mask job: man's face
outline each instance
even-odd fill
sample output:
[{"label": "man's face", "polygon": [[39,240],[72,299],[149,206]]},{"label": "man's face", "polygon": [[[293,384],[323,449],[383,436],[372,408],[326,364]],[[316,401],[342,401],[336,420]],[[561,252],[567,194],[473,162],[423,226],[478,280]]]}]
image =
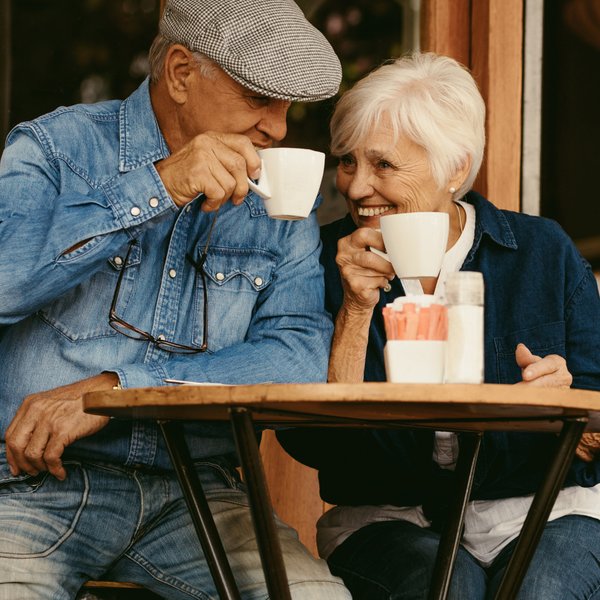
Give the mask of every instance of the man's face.
[{"label": "man's face", "polygon": [[200,68],[194,68],[188,99],[180,114],[180,128],[188,142],[195,136],[207,131],[242,134],[248,137],[256,147],[265,148],[284,138],[287,130],[286,117],[290,102],[267,97],[243,87],[216,66],[210,76],[203,75]]}]

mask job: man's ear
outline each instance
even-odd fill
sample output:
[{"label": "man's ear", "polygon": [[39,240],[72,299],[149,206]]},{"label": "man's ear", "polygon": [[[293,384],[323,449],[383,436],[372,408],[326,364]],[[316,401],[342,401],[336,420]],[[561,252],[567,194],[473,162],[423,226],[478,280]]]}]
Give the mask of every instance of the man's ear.
[{"label": "man's ear", "polygon": [[174,102],[178,104],[183,104],[186,102],[190,88],[196,69],[196,63],[190,51],[180,44],[174,44],[168,48],[164,61],[163,72],[164,81],[169,94]]}]

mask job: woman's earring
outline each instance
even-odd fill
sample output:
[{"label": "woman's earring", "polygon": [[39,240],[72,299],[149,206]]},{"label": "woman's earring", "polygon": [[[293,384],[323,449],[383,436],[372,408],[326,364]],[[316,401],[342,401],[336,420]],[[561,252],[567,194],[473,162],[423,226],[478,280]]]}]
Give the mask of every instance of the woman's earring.
[{"label": "woman's earring", "polygon": [[454,194],[456,192],[456,188],[452,186],[448,189],[449,193]]}]

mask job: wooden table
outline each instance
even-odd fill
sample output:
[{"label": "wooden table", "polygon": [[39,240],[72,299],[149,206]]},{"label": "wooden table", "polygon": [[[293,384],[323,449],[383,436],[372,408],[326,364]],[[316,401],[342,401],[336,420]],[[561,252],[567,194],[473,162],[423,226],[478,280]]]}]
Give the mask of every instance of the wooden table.
[{"label": "wooden table", "polygon": [[247,484],[250,504],[270,597],[285,600],[290,596],[255,434],[255,425],[285,425],[367,427],[418,427],[467,433],[456,468],[460,492],[452,505],[447,525],[442,534],[430,594],[432,600],[446,597],[462,530],[463,519],[471,488],[482,434],[486,430],[559,432],[559,444],[544,481],[536,493],[496,598],[508,600],[516,596],[557,495],[563,483],[583,431],[600,431],[600,392],[515,385],[411,384],[365,383],[360,384],[269,384],[234,386],[188,386],[145,388],[88,393],[84,398],[86,412],[130,419],[156,419],[160,425],[215,583],[222,599],[238,599],[239,594],[201,487],[195,474],[181,430],[182,420],[231,421],[241,464]]}]

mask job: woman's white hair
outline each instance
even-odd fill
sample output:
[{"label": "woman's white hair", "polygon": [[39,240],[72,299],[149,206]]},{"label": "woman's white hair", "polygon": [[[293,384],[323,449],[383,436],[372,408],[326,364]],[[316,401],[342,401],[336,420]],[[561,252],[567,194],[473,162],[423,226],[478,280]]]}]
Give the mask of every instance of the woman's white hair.
[{"label": "woman's white hair", "polygon": [[[161,34],[157,34],[150,48],[148,58],[149,62],[150,80],[152,83],[156,83],[162,75],[164,66],[164,60],[168,49],[175,43],[180,43],[169,39]],[[196,51],[191,51],[196,62],[201,71],[202,75],[210,79],[214,76],[218,67],[217,63],[204,54]]]},{"label": "woman's white hair", "polygon": [[485,104],[474,80],[467,69],[451,58],[430,53],[417,52],[384,64],[358,82],[338,100],[331,122],[331,150],[334,155],[341,156],[356,149],[382,118],[388,117],[396,137],[405,136],[427,152],[432,178],[442,190],[470,156],[471,167],[467,177],[454,196],[460,198],[471,188],[482,162],[485,143]]}]

